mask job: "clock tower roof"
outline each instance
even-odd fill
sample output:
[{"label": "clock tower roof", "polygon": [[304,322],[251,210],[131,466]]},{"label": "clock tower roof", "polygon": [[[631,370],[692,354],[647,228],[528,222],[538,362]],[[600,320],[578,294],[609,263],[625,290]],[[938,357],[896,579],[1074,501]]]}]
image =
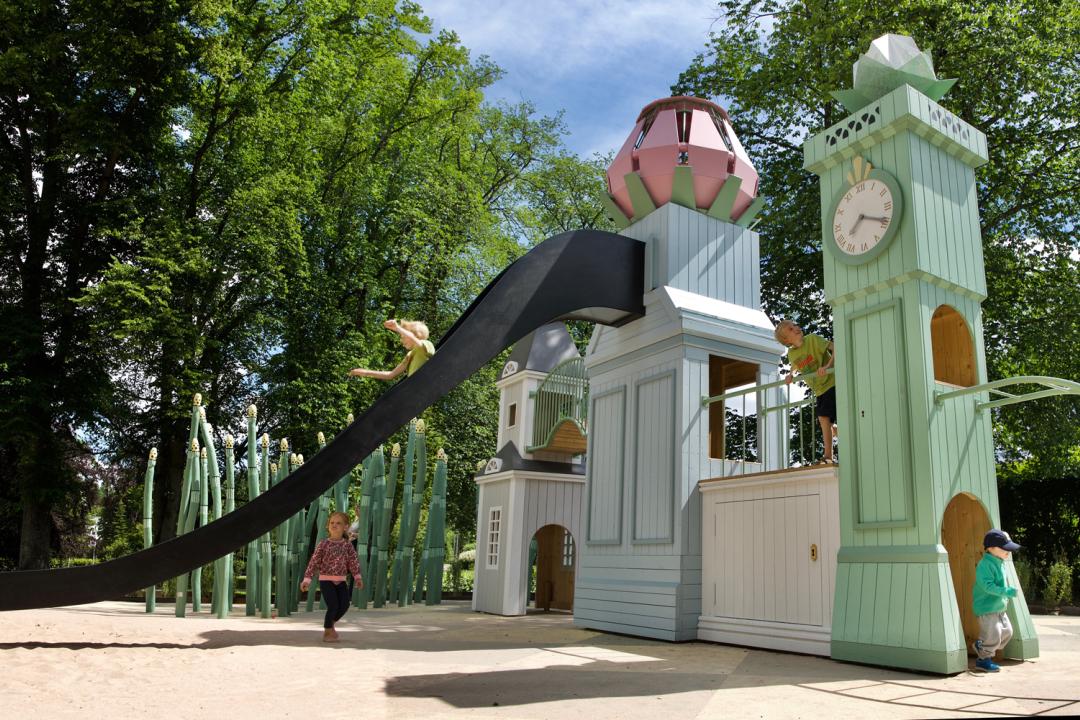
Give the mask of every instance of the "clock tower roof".
[{"label": "clock tower roof", "polygon": [[867,53],[863,54],[853,65],[853,88],[849,90],[837,90],[830,93],[850,112],[854,112],[905,84],[913,87],[935,101],[940,100],[956,81],[955,79],[937,80],[930,54],[919,49],[912,38],[905,35],[885,34],[873,41]]}]

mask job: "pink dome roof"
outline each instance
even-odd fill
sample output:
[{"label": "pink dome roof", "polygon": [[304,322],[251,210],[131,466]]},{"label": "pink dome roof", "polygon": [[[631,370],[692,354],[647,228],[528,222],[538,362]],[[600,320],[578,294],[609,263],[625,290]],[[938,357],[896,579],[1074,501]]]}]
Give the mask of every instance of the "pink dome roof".
[{"label": "pink dome roof", "polygon": [[[628,218],[638,219],[652,209],[647,207],[635,210],[627,180],[629,174],[636,174],[656,207],[673,201],[729,221],[740,220],[758,195],[758,175],[735,134],[726,111],[717,104],[701,98],[682,96],[658,99],[643,108],[633,129],[607,171],[608,191],[616,206]],[[730,189],[719,204],[724,207],[713,207],[722,188],[731,176],[739,178],[738,191],[729,199]],[[676,175],[688,175],[692,177],[692,201],[689,186],[677,187]],[[755,204],[752,214],[756,214],[760,202]]]}]

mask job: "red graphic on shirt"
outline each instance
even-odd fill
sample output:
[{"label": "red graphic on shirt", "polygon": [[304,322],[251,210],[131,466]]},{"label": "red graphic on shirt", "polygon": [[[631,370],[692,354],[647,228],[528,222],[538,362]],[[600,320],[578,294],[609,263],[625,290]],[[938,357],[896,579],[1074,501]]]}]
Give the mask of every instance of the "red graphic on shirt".
[{"label": "red graphic on shirt", "polygon": [[808,355],[802,360],[798,362],[796,366],[798,370],[802,370],[815,362],[815,358],[811,355]]}]

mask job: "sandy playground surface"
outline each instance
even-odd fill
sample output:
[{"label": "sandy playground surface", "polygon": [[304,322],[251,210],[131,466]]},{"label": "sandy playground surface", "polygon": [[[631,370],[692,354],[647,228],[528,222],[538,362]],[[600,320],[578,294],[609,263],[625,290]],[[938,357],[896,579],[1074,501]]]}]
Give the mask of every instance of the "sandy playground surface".
[{"label": "sandy playground surface", "polygon": [[217,620],[204,613],[177,619],[169,603],[147,616],[141,604],[110,602],[86,606],[0,613],[0,718],[240,718],[546,718],[600,720],[604,718],[913,718],[1060,715],[1080,714],[1080,617],[1037,616],[1042,656],[1038,661],[1006,664],[998,675],[966,673],[946,678],[834,662],[827,659],[704,643],[671,644],[574,628],[569,615],[556,613],[504,618],[471,613],[466,602],[449,602],[439,607],[350,611],[340,626],[342,643],[322,644],[319,613],[269,620],[243,617],[240,605],[229,619]]}]

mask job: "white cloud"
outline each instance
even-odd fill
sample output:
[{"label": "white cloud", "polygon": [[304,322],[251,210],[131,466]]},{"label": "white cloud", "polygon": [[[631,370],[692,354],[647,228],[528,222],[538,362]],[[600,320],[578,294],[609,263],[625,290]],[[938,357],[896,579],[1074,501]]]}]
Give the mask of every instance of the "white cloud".
[{"label": "white cloud", "polygon": [[507,76],[488,91],[488,99],[532,100],[541,113],[550,115],[565,109],[569,147],[582,156],[616,150],[630,131],[639,110],[653,100],[664,96],[694,56],[703,51],[716,11],[714,0],[602,0],[592,3],[564,0],[484,2],[480,0],[430,0],[421,3],[436,29],[453,29],[474,55],[486,55],[507,72]]}]

